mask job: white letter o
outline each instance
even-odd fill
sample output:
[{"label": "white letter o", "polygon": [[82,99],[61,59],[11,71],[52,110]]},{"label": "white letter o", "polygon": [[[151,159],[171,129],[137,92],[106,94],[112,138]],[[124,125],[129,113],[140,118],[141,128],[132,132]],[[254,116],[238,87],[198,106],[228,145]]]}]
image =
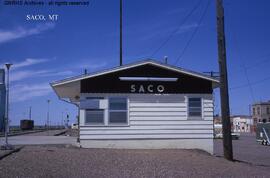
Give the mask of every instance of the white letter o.
[{"label": "white letter o", "polygon": [[160,93],[164,92],[165,89],[163,85],[158,85],[157,87],[157,91]]}]

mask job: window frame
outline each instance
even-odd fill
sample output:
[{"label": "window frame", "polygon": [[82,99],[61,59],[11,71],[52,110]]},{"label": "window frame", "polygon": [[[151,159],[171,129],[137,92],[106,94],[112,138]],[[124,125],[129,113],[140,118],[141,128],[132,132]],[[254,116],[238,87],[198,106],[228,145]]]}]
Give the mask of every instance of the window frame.
[{"label": "window frame", "polygon": [[[189,96],[191,97],[187,97],[187,114],[188,120],[193,120],[191,119],[198,120],[202,120],[203,118],[203,101],[202,97],[196,96]],[[189,108],[190,99],[191,99],[193,98],[200,99],[201,103],[200,110],[201,108],[201,112],[200,116],[191,116],[190,113],[190,106]]]},{"label": "window frame", "polygon": [[[129,126],[129,99],[126,97],[118,96],[120,97],[116,96],[114,97],[108,97],[108,109],[107,114],[108,112],[107,119],[107,126]],[[113,112],[126,112],[126,122],[124,123],[114,123],[110,122],[110,113]],[[110,105],[110,100],[113,99],[125,99],[126,103],[126,110],[111,110]]]},{"label": "window frame", "polygon": [[270,113],[270,107],[267,107],[266,110],[266,114],[269,115]]},{"label": "window frame", "polygon": [[[106,121],[105,118],[105,109],[85,109],[84,112],[84,124],[88,126],[105,126]],[[86,119],[87,111],[103,111],[103,123],[92,123],[86,122]]]},{"label": "window frame", "polygon": [[[100,109],[82,109],[84,118],[82,124],[88,127],[128,127],[130,126],[129,115],[129,105],[130,99],[126,96],[97,96],[91,97],[93,96],[88,96],[84,98],[87,98],[88,100],[92,99],[96,100],[103,99],[107,100],[107,104],[106,108]],[[125,110],[127,115],[126,118],[126,122],[124,123],[110,123],[109,120],[110,108],[109,110],[110,104],[109,102],[111,98],[122,98],[126,100],[126,110]],[[86,120],[86,114],[87,110],[103,110],[103,123],[87,123]],[[122,110],[120,111],[125,111],[123,110]]]}]

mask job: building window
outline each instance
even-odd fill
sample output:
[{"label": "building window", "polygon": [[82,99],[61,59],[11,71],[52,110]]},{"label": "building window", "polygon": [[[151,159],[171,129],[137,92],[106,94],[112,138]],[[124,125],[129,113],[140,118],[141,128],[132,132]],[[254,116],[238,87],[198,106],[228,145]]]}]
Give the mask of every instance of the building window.
[{"label": "building window", "polygon": [[127,99],[125,98],[110,98],[109,101],[109,124],[127,124]]},{"label": "building window", "polygon": [[88,109],[86,110],[85,111],[85,123],[88,124],[104,124],[104,110],[102,109]]},{"label": "building window", "polygon": [[188,101],[188,115],[192,117],[201,117],[202,115],[202,105],[201,98],[189,98]]},{"label": "building window", "polygon": [[267,114],[270,114],[270,108],[268,106],[267,109]]},{"label": "building window", "polygon": [[254,118],[254,123],[257,123],[257,118]]},{"label": "building window", "polygon": [[257,107],[257,114],[260,115],[260,109],[261,108]]},{"label": "building window", "polygon": [[253,108],[253,115],[256,115],[256,110],[257,109]]}]

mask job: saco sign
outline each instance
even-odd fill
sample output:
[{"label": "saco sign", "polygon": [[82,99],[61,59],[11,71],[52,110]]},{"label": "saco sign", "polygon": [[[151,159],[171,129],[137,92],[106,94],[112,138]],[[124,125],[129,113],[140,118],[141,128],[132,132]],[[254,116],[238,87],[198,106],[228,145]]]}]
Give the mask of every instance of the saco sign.
[{"label": "saco sign", "polygon": [[155,86],[151,84],[149,85],[138,85],[132,84],[130,87],[130,92],[133,93],[163,93],[165,91],[165,87],[163,85],[159,85]]}]

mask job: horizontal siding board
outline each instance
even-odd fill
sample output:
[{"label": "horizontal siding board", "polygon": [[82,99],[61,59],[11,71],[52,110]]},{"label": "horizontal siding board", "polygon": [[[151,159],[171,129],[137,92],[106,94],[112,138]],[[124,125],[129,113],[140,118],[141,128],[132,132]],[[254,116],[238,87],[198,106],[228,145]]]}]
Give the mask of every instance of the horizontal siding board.
[{"label": "horizontal siding board", "polygon": [[213,113],[213,108],[204,108],[204,112],[207,113],[205,112]]},{"label": "horizontal siding board", "polygon": [[149,117],[141,116],[131,116],[130,119],[130,121],[152,121],[152,120],[156,121],[154,120],[159,121],[164,121],[162,120],[166,121],[170,120],[172,121],[187,120],[187,117],[183,116],[166,116],[168,117],[160,116],[147,116]]},{"label": "horizontal siding board", "polygon": [[203,113],[204,117],[213,117],[213,112],[209,112],[207,111]]},{"label": "horizontal siding board", "polygon": [[214,108],[213,103],[204,103],[203,105],[206,109],[208,107],[213,108],[213,106]]},{"label": "horizontal siding board", "polygon": [[191,139],[200,138],[213,138],[213,134],[188,134],[170,135],[171,134],[157,135],[150,134],[148,135],[145,134],[141,135],[80,135],[80,139],[106,139],[104,140],[111,139],[182,139],[187,138]]},{"label": "horizontal siding board", "polygon": [[130,116],[186,116],[186,112],[164,112],[166,111],[162,112],[157,112],[159,111],[155,112],[142,112],[144,111],[140,112],[134,112],[130,111],[129,114],[130,112]]},{"label": "horizontal siding board", "polygon": [[187,124],[192,125],[192,124],[197,125],[209,124],[213,124],[213,122],[211,121],[199,120],[193,121],[195,120],[188,120],[180,121],[182,120],[176,121],[169,121],[163,120],[165,121],[130,121],[130,125],[173,125],[178,124],[183,125]]},{"label": "horizontal siding board", "polygon": [[131,100],[129,105],[132,109],[132,107],[185,107],[188,105],[185,103],[132,103],[132,102]]},{"label": "horizontal siding board", "polygon": [[212,99],[208,99],[204,98],[204,103],[213,103]]},{"label": "horizontal siding board", "polygon": [[139,130],[137,129],[146,130],[155,130],[153,129],[160,130],[171,130],[176,129],[174,130],[183,129],[203,129],[213,129],[213,124],[203,125],[181,125],[177,124],[179,125],[144,125],[130,126],[125,127],[117,126],[104,127],[100,126],[101,127],[91,126],[80,126],[80,131],[87,130],[123,130],[127,130],[134,129]]},{"label": "horizontal siding board", "polygon": [[80,134],[83,135],[116,135],[137,134],[141,135],[142,134],[161,134],[159,135],[166,134],[213,134],[213,130],[133,130],[129,129],[131,130],[89,130],[81,131]]},{"label": "horizontal siding board", "polygon": [[140,108],[130,108],[130,112],[139,112],[137,111],[146,112],[164,112],[162,111],[167,112],[165,111],[170,112],[168,111],[175,112],[186,112],[186,108],[172,107],[144,107]]},{"label": "horizontal siding board", "polygon": [[206,116],[205,115],[204,120],[208,120],[213,121],[213,116]]},{"label": "horizontal siding board", "polygon": [[159,98],[156,96],[152,97],[148,97],[140,98],[130,98],[131,103],[166,103],[164,104],[169,103],[184,103],[185,101],[184,99],[176,98],[178,97],[174,98],[176,97],[164,98]]}]

